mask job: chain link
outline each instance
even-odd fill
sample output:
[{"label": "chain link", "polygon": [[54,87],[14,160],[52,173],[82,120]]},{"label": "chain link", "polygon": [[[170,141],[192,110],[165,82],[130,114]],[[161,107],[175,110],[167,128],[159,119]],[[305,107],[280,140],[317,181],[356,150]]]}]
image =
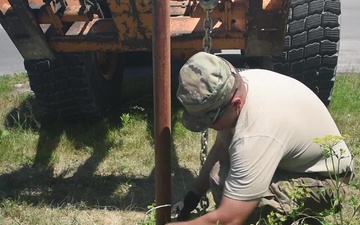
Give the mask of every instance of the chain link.
[{"label": "chain link", "polygon": [[[213,26],[213,21],[211,17],[211,12],[215,6],[216,6],[217,2],[216,0],[203,0],[199,2],[201,3],[200,4],[203,8],[205,10],[206,16],[203,22],[203,26],[205,33],[203,40],[203,50],[208,53],[210,53],[212,46],[212,40],[210,36]],[[201,167],[203,166],[206,160],[207,155],[208,151],[208,129],[205,130],[201,132],[201,144],[200,161]],[[200,206],[202,210],[202,213],[205,214],[207,209],[209,206],[209,200],[206,195],[206,192],[202,197],[200,201]]]},{"label": "chain link", "polygon": [[209,206],[209,200],[206,195],[205,193],[204,197],[203,195],[200,201],[200,206],[202,210],[203,214],[205,214],[207,209]]},{"label": "chain link", "polygon": [[202,167],[206,160],[207,153],[208,151],[208,131],[207,129],[205,130],[201,133],[201,144],[200,161],[201,167]]},{"label": "chain link", "polygon": [[212,31],[213,25],[213,21],[210,15],[210,14],[212,10],[205,10],[206,14],[206,16],[203,22],[203,26],[205,33],[203,40],[203,48],[205,52],[209,53],[212,47],[212,39],[210,36],[210,35]]},{"label": "chain link", "polygon": [[[212,9],[217,5],[215,3],[214,5],[214,0],[212,0],[212,2],[208,0],[203,0],[199,3],[204,9],[206,13],[206,16],[203,22],[203,26],[205,33],[203,40],[203,48],[205,52],[209,53],[212,47],[212,40],[210,36],[213,26],[213,21],[211,17],[211,13]],[[201,150],[200,157],[201,167],[202,167],[206,159],[207,154],[208,150],[208,131],[206,128],[201,134]]]}]

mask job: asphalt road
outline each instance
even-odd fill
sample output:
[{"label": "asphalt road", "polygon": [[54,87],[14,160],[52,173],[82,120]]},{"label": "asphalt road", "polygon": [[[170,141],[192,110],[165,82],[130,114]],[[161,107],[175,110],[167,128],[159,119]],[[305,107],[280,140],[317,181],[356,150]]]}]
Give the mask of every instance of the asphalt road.
[{"label": "asphalt road", "polygon": [[1,53],[0,62],[0,76],[6,74],[11,74],[25,71],[23,63],[23,59],[22,57],[10,39],[7,35],[2,26],[0,24],[0,55]]},{"label": "asphalt road", "polygon": [[[338,65],[338,72],[360,72],[360,24],[358,20],[360,16],[360,0],[342,0],[342,14],[340,19],[341,25],[341,34]],[[0,76],[6,74],[10,74],[25,71],[23,64],[23,60],[21,56],[9,38],[4,30],[0,25]]]},{"label": "asphalt road", "polygon": [[340,48],[338,64],[338,72],[360,72],[360,24],[358,21],[360,17],[360,0],[342,0],[342,9],[340,21],[341,27]]}]

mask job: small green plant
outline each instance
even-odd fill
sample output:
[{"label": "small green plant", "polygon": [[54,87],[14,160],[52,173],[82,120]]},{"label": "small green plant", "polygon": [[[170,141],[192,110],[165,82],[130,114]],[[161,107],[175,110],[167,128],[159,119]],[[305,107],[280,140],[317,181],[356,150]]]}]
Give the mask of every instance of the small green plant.
[{"label": "small green plant", "polygon": [[[340,136],[328,135],[322,138],[318,138],[314,140],[316,144],[317,143],[322,147],[323,151],[323,157],[326,161],[326,165],[328,172],[329,177],[331,178],[333,183],[332,190],[335,194],[335,199],[331,203],[333,207],[329,210],[324,212],[324,216],[331,216],[333,221],[326,220],[325,223],[330,225],[348,225],[357,224],[358,222],[355,223],[355,217],[359,212],[360,208],[360,204],[358,200],[351,195],[348,200],[344,199],[347,197],[341,191],[343,184],[338,174],[340,173],[339,169],[341,160],[348,157],[345,153],[344,149],[340,149],[339,152],[335,151],[333,147],[347,138],[344,136]],[[342,206],[345,201],[351,204],[348,204],[352,210],[350,217],[348,216],[344,216],[344,211]],[[359,149],[352,151],[353,160],[358,155]],[[330,172],[335,170],[335,173]],[[349,187],[351,189],[351,183]]]},{"label": "small green plant", "polygon": [[[353,225],[358,224],[358,218],[355,218],[360,211],[360,201],[353,195],[348,194],[344,196],[342,178],[338,175],[340,172],[340,161],[350,156],[342,149],[336,151],[334,147],[346,138],[343,136],[338,136],[328,135],[322,138],[317,138],[313,141],[320,145],[323,150],[323,157],[326,163],[328,175],[331,179],[332,183],[329,187],[320,188],[319,190],[321,197],[327,193],[333,193],[334,199],[330,202],[332,207],[315,216],[309,215],[305,210],[304,197],[309,198],[311,197],[312,190],[308,187],[301,184],[295,179],[290,182],[283,182],[279,185],[281,190],[287,190],[287,194],[290,202],[289,207],[290,207],[289,214],[285,215],[272,211],[264,218],[260,218],[255,225],[280,225],[290,218],[294,221],[292,225],[307,224],[307,220],[316,221],[316,224],[329,225]],[[352,150],[352,161],[358,154],[360,149]],[[346,212],[341,206],[345,204],[345,200],[347,208]],[[350,183],[349,188],[354,185]]]},{"label": "small green plant", "polygon": [[0,129],[0,142],[7,136],[9,135],[9,131]]},{"label": "small green plant", "polygon": [[155,225],[156,223],[156,210],[159,208],[167,207],[171,207],[171,205],[169,204],[162,205],[158,206],[156,206],[156,203],[153,203],[147,207],[148,209],[148,210],[145,215],[145,218],[137,225]]},{"label": "small green plant", "polygon": [[122,122],[122,126],[125,127],[129,125],[131,121],[131,117],[129,113],[125,113],[121,116],[120,117],[120,118]]},{"label": "small green plant", "polygon": [[19,110],[18,112],[17,110],[16,115],[17,116],[11,115],[11,117],[14,123],[16,129],[23,130],[21,131],[25,130],[26,125],[27,121],[27,118],[22,118],[22,115],[21,117]]},{"label": "small green plant", "polygon": [[155,225],[156,223],[156,207],[155,209],[156,204],[154,203],[153,203],[147,207],[148,210],[143,221],[142,222],[141,221],[139,225]]},{"label": "small green plant", "polygon": [[306,186],[305,184],[301,184],[297,179],[293,179],[290,181],[284,181],[279,184],[279,190],[287,190],[287,194],[289,202],[288,209],[287,208],[288,214],[279,213],[272,210],[266,217],[260,219],[255,225],[282,225],[286,221],[292,220],[299,224],[306,224],[301,221],[305,218],[308,218],[312,216],[306,214],[305,209],[304,197],[309,199],[311,196],[311,189]]}]

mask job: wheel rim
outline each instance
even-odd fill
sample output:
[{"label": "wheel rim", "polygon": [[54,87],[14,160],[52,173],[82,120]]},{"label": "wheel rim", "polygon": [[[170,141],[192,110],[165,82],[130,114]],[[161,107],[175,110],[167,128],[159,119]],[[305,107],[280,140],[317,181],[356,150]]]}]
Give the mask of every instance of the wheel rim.
[{"label": "wheel rim", "polygon": [[102,75],[105,80],[111,80],[114,78],[117,65],[118,54],[114,52],[98,52],[97,55],[97,62],[98,60],[100,70]]}]

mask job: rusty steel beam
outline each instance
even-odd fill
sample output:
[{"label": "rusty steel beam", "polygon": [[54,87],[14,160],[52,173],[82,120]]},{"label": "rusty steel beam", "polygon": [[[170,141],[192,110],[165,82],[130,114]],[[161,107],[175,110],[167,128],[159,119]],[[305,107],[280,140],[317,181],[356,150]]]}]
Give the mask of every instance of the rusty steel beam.
[{"label": "rusty steel beam", "polygon": [[[121,41],[117,31],[115,23],[112,19],[95,19],[88,22],[76,22],[70,27],[65,36],[50,36],[49,42],[54,51],[59,52],[63,52],[100,51],[151,51],[152,47],[151,39],[128,39]],[[203,28],[203,19],[186,17],[170,18],[171,53],[174,59],[186,58],[197,52],[202,50]],[[213,42],[213,49],[241,49],[245,47],[245,32],[243,32],[245,26],[245,22],[240,20],[232,24],[234,31],[222,32],[226,29],[219,20],[214,20],[214,26],[212,34]]]},{"label": "rusty steel beam", "polygon": [[[95,51],[150,51],[151,47],[151,42],[138,40],[123,46],[120,45],[116,36],[108,35],[104,35],[100,36],[86,36],[66,37],[62,38],[52,37],[50,43],[52,48],[57,52],[72,52]],[[202,37],[200,35],[196,37],[189,35],[184,35],[171,38],[171,54],[174,59],[182,59],[187,58],[197,52],[202,50]],[[241,49],[245,46],[245,42],[240,34],[228,35],[212,35],[213,40],[212,43],[212,49],[216,50],[223,49]],[[222,38],[226,38],[226,42],[220,39]]]},{"label": "rusty steel beam", "polygon": [[[152,1],[153,10],[152,11],[152,21],[153,27],[152,33],[153,69],[154,103],[155,152],[156,206],[163,206],[171,203],[171,118],[171,94],[170,87],[171,85],[170,70],[170,6],[169,1]],[[170,221],[170,207],[161,207],[156,209],[156,225],[164,225],[165,223]]]},{"label": "rusty steel beam", "polygon": [[[65,36],[60,38],[56,37],[52,37],[50,43],[52,48],[57,52],[64,52],[101,51],[151,51],[151,41],[135,40],[132,43],[128,42],[129,45],[121,46],[118,42],[116,35],[104,35],[100,36],[79,36],[69,37]],[[184,35],[173,37],[171,39],[171,54],[173,59],[184,59],[189,57],[199,51],[202,51],[203,36],[199,35],[196,36],[190,35]],[[212,49],[216,50],[223,49],[243,49],[245,45],[245,41],[242,34],[236,33],[228,34],[217,34],[219,35],[212,34],[213,41],[212,42]],[[226,41],[222,40],[226,38]]]},{"label": "rusty steel beam", "polygon": [[[93,35],[104,33],[117,33],[118,31],[113,19],[106,18],[104,19],[100,19],[96,18],[86,23],[74,23],[73,27],[77,27],[77,29],[70,28],[65,35],[84,35],[90,33]],[[170,36],[177,36],[182,34],[186,34],[203,33],[204,31],[203,24],[204,18],[199,19],[201,18],[182,17],[176,17],[170,18]],[[241,33],[245,34],[245,20],[240,20],[240,19],[232,23],[232,27],[231,31],[227,31],[229,33],[234,32]],[[220,19],[213,18],[213,29],[212,33],[225,33],[222,31],[226,31],[226,27],[225,26]],[[124,40],[135,39],[128,37]],[[139,40],[143,40],[141,37]]]}]

